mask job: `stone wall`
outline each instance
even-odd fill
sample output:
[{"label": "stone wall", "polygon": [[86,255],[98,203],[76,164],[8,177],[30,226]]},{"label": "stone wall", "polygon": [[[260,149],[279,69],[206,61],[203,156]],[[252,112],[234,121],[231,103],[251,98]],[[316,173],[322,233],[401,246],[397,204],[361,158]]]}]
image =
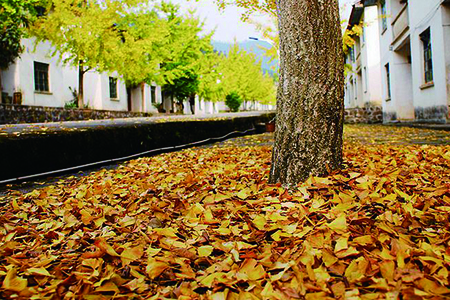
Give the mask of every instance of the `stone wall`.
[{"label": "stone wall", "polygon": [[150,113],[119,111],[96,110],[84,109],[67,109],[55,107],[32,106],[9,104],[0,104],[0,124],[36,123],[70,121],[97,119],[125,118],[136,117],[149,117],[153,115]]},{"label": "stone wall", "polygon": [[356,124],[361,123],[366,124],[383,123],[383,117],[382,108],[379,106],[366,106],[361,108],[345,108],[345,123],[350,124]]}]

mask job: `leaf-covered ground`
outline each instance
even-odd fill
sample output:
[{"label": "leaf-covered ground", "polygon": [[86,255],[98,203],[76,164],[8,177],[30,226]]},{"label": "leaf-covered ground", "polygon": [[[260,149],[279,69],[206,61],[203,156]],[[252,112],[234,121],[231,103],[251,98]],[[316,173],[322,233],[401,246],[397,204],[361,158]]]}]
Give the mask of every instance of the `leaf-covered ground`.
[{"label": "leaf-covered ground", "polygon": [[450,268],[450,134],[444,132],[377,126],[346,126],[345,169],[326,178],[311,178],[300,186],[297,193],[290,195],[281,187],[267,185],[271,151],[271,136],[267,134],[237,139],[214,146],[198,148],[131,161],[115,170],[103,170],[81,178],[68,178],[56,184],[24,194],[16,191],[0,199],[0,298],[33,299],[439,299],[450,298],[449,272]]}]

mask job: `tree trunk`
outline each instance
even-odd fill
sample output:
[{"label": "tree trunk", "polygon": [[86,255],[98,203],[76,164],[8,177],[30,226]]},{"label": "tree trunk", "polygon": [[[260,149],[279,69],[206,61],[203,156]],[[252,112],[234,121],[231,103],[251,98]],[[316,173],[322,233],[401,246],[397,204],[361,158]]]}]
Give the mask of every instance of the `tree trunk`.
[{"label": "tree trunk", "polygon": [[341,30],[339,16],[338,0],[277,0],[277,8],[279,21],[280,43],[280,79],[277,98],[277,110],[275,140],[269,182],[274,183],[281,182],[286,188],[293,189],[298,183],[307,179],[310,175],[321,176],[341,167],[342,161],[342,143],[344,108],[343,100],[344,90],[344,68]]},{"label": "tree trunk", "polygon": [[78,78],[79,82],[78,99],[78,108],[81,109],[84,107],[84,100],[83,102],[84,96],[84,76],[85,72],[83,64],[83,63],[80,59],[79,63],[79,67]]},{"label": "tree trunk", "polygon": [[130,113],[132,110],[132,95],[131,88],[129,87],[126,88],[127,96],[127,109]]},{"label": "tree trunk", "polygon": [[194,116],[195,114],[195,99],[196,95],[195,93],[190,95],[188,100],[190,107],[191,112]]}]

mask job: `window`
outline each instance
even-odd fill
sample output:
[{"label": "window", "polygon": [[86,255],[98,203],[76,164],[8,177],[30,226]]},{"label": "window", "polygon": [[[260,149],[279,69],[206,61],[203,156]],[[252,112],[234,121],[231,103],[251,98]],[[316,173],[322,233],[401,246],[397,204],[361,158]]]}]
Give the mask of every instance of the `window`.
[{"label": "window", "polygon": [[424,65],[424,75],[425,83],[431,83],[433,80],[433,73],[432,54],[431,37],[430,32],[430,28],[429,28],[423,32],[420,36],[423,45]]},{"label": "window", "polygon": [[362,24],[362,42],[364,45],[365,41],[366,29],[366,25],[364,24]]},{"label": "window", "polygon": [[156,103],[156,87],[152,86],[151,89],[151,101],[152,103]]},{"label": "window", "polygon": [[387,13],[386,2],[385,0],[381,0],[380,2],[381,6],[381,10],[382,26],[382,32],[384,32],[387,28]]},{"label": "window", "polygon": [[387,100],[390,100],[391,98],[391,88],[390,75],[390,71],[389,64],[386,64],[385,67],[386,74],[387,86]]},{"label": "window", "polygon": [[34,75],[35,87],[35,91],[42,92],[49,92],[49,65],[44,63],[36,62],[34,62]]},{"label": "window", "polygon": [[355,54],[354,47],[353,47],[351,48],[350,49],[350,60],[351,62],[355,62]]},{"label": "window", "polygon": [[109,84],[110,98],[112,99],[116,99],[118,98],[117,93],[117,79],[113,77],[109,77]]}]

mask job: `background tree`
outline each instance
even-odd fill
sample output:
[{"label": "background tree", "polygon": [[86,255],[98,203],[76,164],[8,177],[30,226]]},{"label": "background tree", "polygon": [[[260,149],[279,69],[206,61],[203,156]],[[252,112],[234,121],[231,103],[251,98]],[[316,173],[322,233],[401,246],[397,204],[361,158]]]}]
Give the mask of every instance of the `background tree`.
[{"label": "background tree", "polygon": [[124,16],[116,26],[121,35],[122,42],[118,44],[115,55],[116,57],[114,64],[111,64],[111,70],[116,71],[119,75],[129,87],[144,83],[152,84],[154,82],[160,84],[164,83],[163,78],[160,73],[160,66],[164,59],[161,50],[168,46],[167,39],[170,34],[169,22],[158,15],[158,8],[149,9],[135,9]]},{"label": "background tree", "polygon": [[160,8],[162,12],[162,18],[166,20],[169,24],[169,35],[166,40],[168,44],[160,50],[164,58],[159,71],[164,83],[163,90],[175,97],[182,106],[183,101],[189,98],[192,102],[199,88],[199,78],[202,65],[202,56],[212,53],[211,37],[213,33],[202,35],[203,27],[203,23],[191,13],[186,16],[179,15],[179,7],[170,3],[162,2]]},{"label": "background tree", "polygon": [[78,68],[79,79],[78,96],[78,107],[83,107],[83,86],[84,74],[92,69],[101,72],[113,69],[117,62],[117,53],[123,43],[123,35],[118,25],[127,14],[140,4],[139,0],[125,0],[121,1],[111,0],[98,1],[90,0],[48,0],[47,10],[52,12],[37,21],[33,27],[32,33],[37,37],[37,42],[48,40],[54,48],[52,55],[57,55],[61,57],[63,63]]},{"label": "background tree", "polygon": [[242,100],[238,93],[234,92],[232,92],[226,96],[225,104],[228,106],[231,112],[238,112],[240,107],[242,103]]},{"label": "background tree", "polygon": [[[27,36],[26,27],[35,20],[36,16],[41,4],[41,0],[1,0],[0,5],[0,70],[7,69],[9,65],[15,61],[15,59],[22,53],[21,39]],[[2,84],[1,71],[0,74],[0,104],[2,101]]]},{"label": "background tree", "polygon": [[200,61],[201,65],[201,72],[199,79],[199,83],[198,94],[200,98],[212,102],[214,106],[216,103],[225,99],[226,94],[225,94],[223,73],[222,72],[223,68],[226,63],[226,57],[215,52],[212,52],[202,56]]},{"label": "background tree", "polygon": [[223,75],[223,81],[225,93],[227,95],[233,92],[236,92],[244,102],[244,108],[247,108],[247,102],[260,102],[264,99],[269,98],[272,94],[268,88],[268,84],[271,84],[274,89],[274,80],[269,81],[263,73],[261,66],[261,62],[258,61],[253,53],[249,53],[239,48],[238,44],[234,44],[229,51],[222,66],[221,71]]},{"label": "background tree", "polygon": [[[277,12],[280,38],[280,78],[277,99],[277,117],[274,148],[269,182],[273,183],[280,182],[291,189],[311,175],[327,175],[330,171],[340,168],[342,163],[342,139],[344,107],[343,103],[344,87],[344,69],[342,36],[339,15],[339,6],[337,0],[324,1],[320,0],[272,0],[260,1],[234,0],[235,5],[247,8],[247,15],[254,11]],[[221,5],[226,5],[225,0],[216,0]]]}]

